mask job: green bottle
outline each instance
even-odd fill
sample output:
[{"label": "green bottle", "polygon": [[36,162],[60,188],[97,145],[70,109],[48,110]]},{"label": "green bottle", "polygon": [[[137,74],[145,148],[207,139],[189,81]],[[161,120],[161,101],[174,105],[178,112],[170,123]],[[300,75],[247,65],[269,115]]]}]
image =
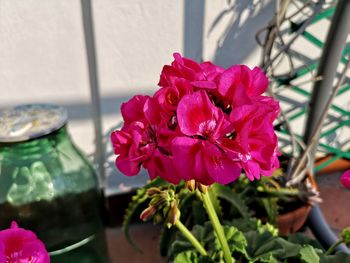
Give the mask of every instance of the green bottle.
[{"label": "green bottle", "polygon": [[57,106],[41,105],[25,105],[0,112],[0,229],[8,228],[14,219],[21,227],[31,230],[45,243],[47,249],[50,253],[51,263],[99,263],[108,262],[108,257],[104,230],[100,215],[100,194],[96,174],[91,165],[81,152],[75,147],[70,138],[66,128],[67,114],[63,108]]}]

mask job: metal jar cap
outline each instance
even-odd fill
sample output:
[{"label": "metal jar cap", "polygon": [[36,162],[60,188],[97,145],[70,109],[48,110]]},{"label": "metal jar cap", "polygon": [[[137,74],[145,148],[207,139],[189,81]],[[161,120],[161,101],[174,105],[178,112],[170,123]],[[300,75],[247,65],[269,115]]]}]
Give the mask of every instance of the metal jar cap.
[{"label": "metal jar cap", "polygon": [[39,104],[33,104],[31,105],[21,105],[13,108],[0,111],[0,142],[21,142],[47,135],[57,130],[67,123],[67,112],[64,108],[55,105]]}]

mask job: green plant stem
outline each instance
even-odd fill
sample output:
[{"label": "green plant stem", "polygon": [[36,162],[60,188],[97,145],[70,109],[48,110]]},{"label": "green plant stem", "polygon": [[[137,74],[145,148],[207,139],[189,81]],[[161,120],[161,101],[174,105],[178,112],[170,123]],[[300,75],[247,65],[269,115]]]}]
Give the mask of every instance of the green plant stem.
[{"label": "green plant stem", "polygon": [[209,190],[203,193],[202,192],[202,197],[206,210],[211,221],[220,243],[224,254],[225,262],[228,263],[233,263],[235,260],[232,258],[230,249],[229,248],[224,232],[222,225],[221,225],[219,220],[212,203],[208,191],[211,189],[207,189]]},{"label": "green plant stem", "polygon": [[175,223],[176,226],[181,232],[192,244],[198,251],[201,254],[205,256],[207,256],[208,255],[206,251],[203,247],[199,242],[187,228],[185,225],[184,226],[180,220],[176,220]]},{"label": "green plant stem", "polygon": [[335,243],[326,251],[325,255],[329,255],[333,253],[336,247],[344,242],[344,241],[345,240],[341,239],[339,240]]}]

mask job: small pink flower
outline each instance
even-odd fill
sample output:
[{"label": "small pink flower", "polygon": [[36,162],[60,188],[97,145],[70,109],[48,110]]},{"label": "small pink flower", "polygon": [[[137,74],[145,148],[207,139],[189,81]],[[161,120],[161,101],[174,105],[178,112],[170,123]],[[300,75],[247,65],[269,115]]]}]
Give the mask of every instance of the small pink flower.
[{"label": "small pink flower", "polygon": [[151,179],[153,179],[159,176],[161,178],[169,182],[174,184],[178,184],[183,178],[180,177],[176,171],[174,171],[174,164],[172,156],[170,156],[166,154],[161,153],[157,148],[152,155],[153,156],[143,163],[143,165],[147,170]]},{"label": "small pink flower", "polygon": [[202,91],[199,91],[189,95],[184,96],[180,102],[177,109],[177,116],[179,124],[180,129],[185,135],[192,136],[197,135],[209,140],[213,142],[228,133],[232,131],[232,126],[229,121],[227,117],[220,108],[215,107],[209,98],[206,92]]},{"label": "small pink flower", "polygon": [[193,139],[188,137],[178,137],[173,140],[173,146],[174,164],[179,175],[186,181],[192,180],[193,179],[205,185],[210,185],[216,182],[222,184],[226,184],[235,181],[240,176],[241,168],[238,163],[233,161],[223,150],[206,140]]},{"label": "small pink flower", "polygon": [[239,164],[226,154],[220,145],[221,140],[229,133],[234,130],[227,117],[220,108],[215,107],[209,99],[207,94],[203,91],[199,91],[183,97],[178,106],[177,112],[179,127],[183,134],[188,136],[176,137],[173,141],[172,151],[175,164],[180,174],[186,181],[194,179],[203,184],[208,185],[216,182],[226,184],[235,180],[239,177],[241,170]]},{"label": "small pink flower", "polygon": [[173,84],[169,86],[164,87],[157,91],[154,96],[158,101],[163,110],[167,110],[173,114],[180,100],[184,95],[189,94],[193,92],[193,87],[191,86],[189,82],[183,79],[179,78],[179,79],[174,80]]},{"label": "small pink flower", "polygon": [[16,222],[12,222],[10,229],[0,231],[0,262],[9,263],[50,263],[50,258],[44,244],[39,240],[33,232],[24,229],[17,226]]},{"label": "small pink flower", "polygon": [[154,135],[150,127],[145,125],[143,122],[136,122],[136,121],[128,125],[126,123],[123,128],[120,130],[115,131],[111,133],[111,139],[115,154],[117,154],[116,165],[119,170],[126,175],[131,176],[136,175],[139,173],[142,162],[143,162],[150,158],[155,148]]},{"label": "small pink flower", "polygon": [[268,84],[268,80],[260,68],[256,67],[252,70],[244,65],[236,65],[229,68],[222,73],[219,79],[218,89],[220,94],[234,107],[246,104],[251,104],[252,100],[260,95],[266,91]]},{"label": "small pink flower", "polygon": [[184,79],[188,81],[194,81],[200,79],[205,79],[203,74],[202,69],[198,63],[190,59],[182,57],[179,53],[173,53],[174,60],[171,64],[171,66],[167,65],[163,67],[158,85],[162,87],[172,86],[175,80],[179,78]]},{"label": "small pink flower", "polygon": [[129,124],[135,121],[144,121],[145,117],[143,109],[146,102],[150,97],[141,95],[136,95],[127,102],[126,103],[122,103],[121,108],[121,112],[123,117],[124,123]]},{"label": "small pink flower", "polygon": [[276,115],[274,105],[267,105],[244,105],[233,109],[230,115],[230,119],[235,129],[235,138],[231,145],[227,144],[226,149],[236,153],[240,160],[242,166],[245,171],[247,176],[250,180],[259,179],[261,175],[269,176],[279,166],[278,157],[278,142],[277,137],[274,131],[272,123],[273,119]]},{"label": "small pink flower", "polygon": [[189,83],[194,87],[198,88],[211,89],[216,89],[216,83],[214,80],[224,71],[222,68],[215,65],[210,62],[205,62],[200,64],[190,59],[182,57],[179,53],[173,53],[174,59],[170,66],[166,65],[163,67],[158,85],[162,87],[174,86],[176,80],[181,79],[185,80]]},{"label": "small pink flower", "polygon": [[343,183],[343,186],[349,189],[350,189],[350,170],[346,170],[348,171],[345,171],[341,177],[341,180],[340,178],[342,185]]}]

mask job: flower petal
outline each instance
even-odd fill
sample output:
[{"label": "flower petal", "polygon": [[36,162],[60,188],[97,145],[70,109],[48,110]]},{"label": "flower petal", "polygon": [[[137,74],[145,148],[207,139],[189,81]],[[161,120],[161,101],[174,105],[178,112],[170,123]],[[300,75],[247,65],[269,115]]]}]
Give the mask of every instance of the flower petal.
[{"label": "flower petal", "polygon": [[214,145],[206,142],[203,149],[205,153],[205,165],[208,171],[209,176],[216,182],[222,184],[227,184],[232,182],[236,180],[240,176],[241,172],[241,168],[238,163],[231,160],[228,157],[225,153],[221,151]]},{"label": "flower petal", "polygon": [[143,108],[146,101],[149,97],[149,96],[136,95],[127,102],[126,103],[122,103],[121,108],[121,112],[125,123],[130,123],[134,121],[140,121],[144,120],[144,115]]},{"label": "flower petal", "polygon": [[200,159],[197,155],[201,148],[200,140],[186,137],[177,137],[173,139],[172,145],[172,149],[174,165],[176,168],[180,176],[186,181],[193,179],[195,179],[195,167],[200,168],[201,164],[200,163]]},{"label": "flower petal", "polygon": [[205,133],[214,131],[216,126],[216,119],[218,115],[218,110],[210,101],[207,94],[203,91],[199,91],[192,94],[186,95],[180,100],[177,110],[177,116],[180,129],[183,133],[189,136],[195,135],[199,135],[206,136]]}]

